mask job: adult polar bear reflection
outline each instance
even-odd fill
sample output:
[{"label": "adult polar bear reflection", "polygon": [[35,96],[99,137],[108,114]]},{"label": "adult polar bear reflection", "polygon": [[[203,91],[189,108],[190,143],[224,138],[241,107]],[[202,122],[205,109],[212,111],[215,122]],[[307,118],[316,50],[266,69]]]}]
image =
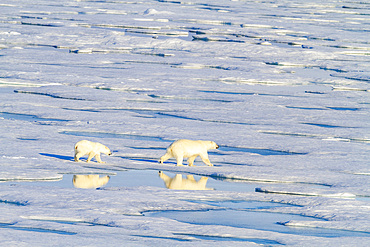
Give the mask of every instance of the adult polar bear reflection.
[{"label": "adult polar bear reflection", "polygon": [[193,176],[194,175],[187,175],[187,178],[183,178],[181,174],[177,174],[172,178],[165,174],[161,171],[159,171],[159,176],[165,183],[166,188],[176,190],[213,190],[213,188],[206,188],[206,184],[208,180],[208,177],[201,177],[200,180],[196,181]]},{"label": "adult polar bear reflection", "polygon": [[177,166],[182,166],[183,159],[186,158],[188,159],[188,165],[193,166],[194,161],[197,156],[200,156],[203,162],[209,166],[214,166],[209,160],[208,155],[208,150],[212,149],[216,149],[220,147],[213,141],[199,141],[201,140],[196,141],[192,140],[181,139],[172,143],[167,149],[166,154],[161,157],[159,161],[161,164],[170,158],[174,157],[177,162]]},{"label": "adult polar bear reflection", "polygon": [[109,176],[100,177],[99,175],[74,175],[73,178],[73,183],[74,187],[79,188],[87,189],[92,188],[98,188],[103,186],[109,182],[110,178]]}]

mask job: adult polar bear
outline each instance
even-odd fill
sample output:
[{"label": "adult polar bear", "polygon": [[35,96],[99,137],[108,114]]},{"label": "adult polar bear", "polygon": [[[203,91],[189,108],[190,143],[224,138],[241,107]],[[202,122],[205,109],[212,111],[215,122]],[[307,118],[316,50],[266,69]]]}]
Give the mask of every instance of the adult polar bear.
[{"label": "adult polar bear", "polygon": [[85,140],[83,140],[78,142],[75,145],[75,153],[74,160],[79,163],[79,159],[83,156],[88,154],[87,162],[91,162],[90,161],[94,156],[98,163],[106,163],[102,161],[100,157],[100,153],[103,153],[107,155],[111,155],[112,154],[109,148],[102,144],[97,142],[93,142]]},{"label": "adult polar bear", "polygon": [[220,147],[213,141],[206,141],[196,140],[198,141],[184,139],[180,139],[172,143],[167,149],[166,154],[161,157],[159,162],[163,165],[163,162],[173,157],[177,160],[177,166],[182,166],[183,158],[187,158],[189,166],[193,166],[194,161],[197,156],[200,156],[203,162],[209,166],[214,166],[209,160],[207,151],[211,149],[216,149]]}]

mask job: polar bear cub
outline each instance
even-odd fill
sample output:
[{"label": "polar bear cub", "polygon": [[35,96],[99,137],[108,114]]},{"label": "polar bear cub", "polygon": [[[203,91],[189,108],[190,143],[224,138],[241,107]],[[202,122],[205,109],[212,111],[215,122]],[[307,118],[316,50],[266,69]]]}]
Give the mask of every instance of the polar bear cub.
[{"label": "polar bear cub", "polygon": [[159,161],[161,164],[170,158],[174,157],[177,162],[177,166],[182,166],[183,158],[187,158],[189,166],[193,166],[194,161],[197,156],[200,156],[203,162],[209,166],[214,166],[209,160],[207,151],[211,149],[216,149],[220,147],[213,141],[206,141],[196,140],[198,141],[191,140],[181,139],[174,142],[168,147],[165,155],[161,157]]},{"label": "polar bear cub", "polygon": [[111,155],[112,154],[109,148],[102,144],[97,142],[93,142],[85,140],[84,140],[77,142],[75,145],[75,151],[74,160],[79,163],[79,159],[83,156],[88,154],[87,162],[91,162],[90,161],[94,156],[98,163],[103,163],[100,157],[100,153],[103,153],[107,155]]}]

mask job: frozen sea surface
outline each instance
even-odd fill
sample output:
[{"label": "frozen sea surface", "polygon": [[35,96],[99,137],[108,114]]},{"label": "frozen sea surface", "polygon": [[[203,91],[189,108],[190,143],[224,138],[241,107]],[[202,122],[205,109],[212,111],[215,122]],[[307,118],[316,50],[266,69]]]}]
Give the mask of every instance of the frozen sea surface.
[{"label": "frozen sea surface", "polygon": [[[160,246],[178,245],[267,246],[370,246],[370,192],[369,187],[370,113],[369,26],[370,4],[365,1],[236,1],[73,1],[5,1],[0,2],[0,229],[1,246],[99,245]],[[157,162],[171,142],[181,138],[215,141],[221,148],[208,152],[214,167],[207,167],[197,158],[194,167],[177,167],[172,159],[161,165]],[[114,151],[112,156],[101,155],[105,164],[73,162],[73,145],[83,139],[101,142]]]}]

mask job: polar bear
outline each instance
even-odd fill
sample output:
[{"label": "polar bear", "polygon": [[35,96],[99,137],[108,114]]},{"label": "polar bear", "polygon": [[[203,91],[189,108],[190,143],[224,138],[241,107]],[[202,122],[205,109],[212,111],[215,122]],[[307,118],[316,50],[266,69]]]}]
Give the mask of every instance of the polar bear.
[{"label": "polar bear", "polygon": [[109,182],[110,178],[109,176],[105,176],[101,177],[98,175],[74,175],[73,178],[73,183],[74,187],[79,188],[87,189],[92,188],[98,188],[103,186]]},{"label": "polar bear", "polygon": [[185,179],[181,174],[177,174],[172,178],[165,174],[161,171],[159,171],[159,176],[165,183],[166,188],[176,190],[213,190],[213,188],[207,188],[206,185],[208,178],[206,177],[201,177],[197,182],[195,179],[193,175],[188,175]]},{"label": "polar bear", "polygon": [[182,166],[183,158],[187,158],[189,166],[193,166],[194,161],[197,156],[200,156],[203,162],[209,166],[214,166],[209,160],[207,151],[211,149],[216,149],[220,147],[213,141],[204,141],[196,140],[198,141],[184,139],[180,139],[172,143],[167,149],[166,154],[161,157],[159,161],[161,164],[170,158],[174,157],[177,162],[177,166]]},{"label": "polar bear", "polygon": [[97,142],[92,142],[86,140],[78,141],[75,145],[75,151],[74,160],[79,163],[79,159],[83,156],[87,154],[88,154],[87,162],[91,162],[90,161],[94,156],[98,163],[103,163],[100,157],[100,153],[103,153],[107,155],[111,155],[112,154],[109,148],[102,144]]}]

